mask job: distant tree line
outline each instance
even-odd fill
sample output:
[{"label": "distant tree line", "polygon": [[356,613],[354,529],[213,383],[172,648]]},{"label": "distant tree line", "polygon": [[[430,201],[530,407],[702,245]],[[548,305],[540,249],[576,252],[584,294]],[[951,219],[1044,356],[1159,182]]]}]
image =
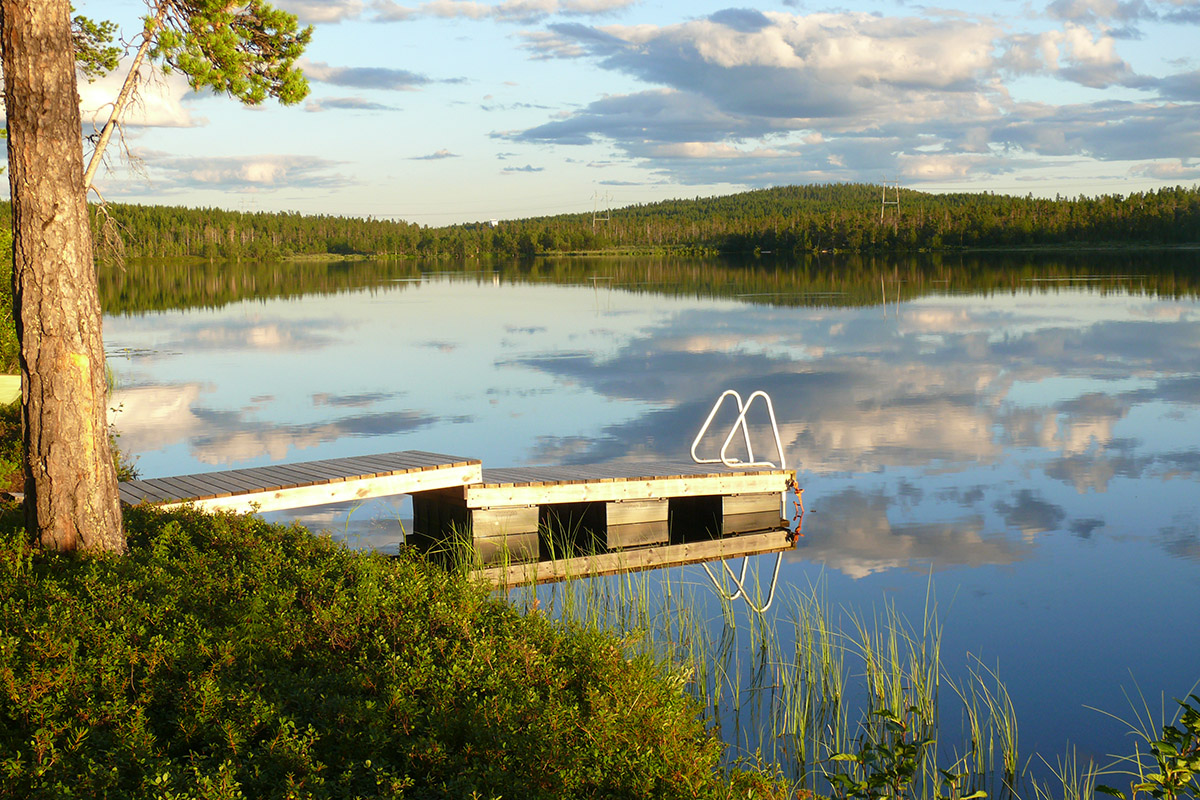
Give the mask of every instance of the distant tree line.
[{"label": "distant tree line", "polygon": [[1200,188],[1175,187],[1123,195],[1053,199],[981,193],[934,194],[901,190],[899,207],[888,205],[881,216],[882,187],[866,183],[777,187],[724,196],[639,204],[612,211],[607,221],[594,221],[591,214],[572,214],[431,228],[401,221],[295,213],[239,212],[221,209],[110,204],[103,213],[93,209],[93,226],[102,253],[122,252],[127,257],[198,257],[214,260],[261,260],[287,256],[326,254],[468,259],[489,257],[516,258],[553,254],[621,250],[646,252],[767,253],[783,256],[811,253],[892,253],[977,248],[1094,245],[1168,245],[1200,242]]}]

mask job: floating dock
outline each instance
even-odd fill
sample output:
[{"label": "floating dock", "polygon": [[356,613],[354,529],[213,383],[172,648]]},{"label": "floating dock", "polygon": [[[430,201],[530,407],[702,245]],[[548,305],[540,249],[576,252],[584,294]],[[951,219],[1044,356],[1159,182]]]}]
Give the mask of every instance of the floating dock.
[{"label": "floating dock", "polygon": [[[421,451],[402,452],[121,482],[121,501],[130,504],[146,502],[172,507],[189,504],[208,510],[269,511],[405,494],[413,496],[413,539],[440,540],[451,532],[469,536],[479,562],[496,566],[491,579],[504,584],[558,579],[573,568],[577,574],[599,574],[787,549],[791,541],[782,512],[786,491],[795,484],[793,471],[768,467],[731,468],[722,465],[676,462],[483,469],[479,460]],[[574,554],[554,568],[534,563],[567,552]]]}]

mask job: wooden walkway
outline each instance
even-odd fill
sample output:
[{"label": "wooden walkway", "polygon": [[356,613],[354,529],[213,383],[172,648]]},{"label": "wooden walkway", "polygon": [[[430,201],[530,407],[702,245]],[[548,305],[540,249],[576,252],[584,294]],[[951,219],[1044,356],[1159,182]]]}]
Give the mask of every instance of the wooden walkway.
[{"label": "wooden walkway", "polygon": [[[781,506],[795,475],[791,470],[768,468],[737,469],[683,462],[503,468],[482,470],[479,460],[419,451],[404,452],[122,482],[119,489],[124,503],[148,502],[173,507],[189,503],[206,510],[269,511],[403,494],[413,495],[413,539],[442,539],[449,531],[468,534],[483,564],[529,561],[567,551],[590,554],[587,571],[615,571],[650,566],[643,556],[630,556],[634,549],[656,549],[655,559],[695,560],[698,552],[725,552],[720,540],[749,533],[787,530]],[[596,561],[595,555],[621,553],[622,558]]]},{"label": "wooden walkway", "polygon": [[162,478],[122,481],[119,488],[122,501],[128,504],[151,502],[169,508],[189,503],[206,510],[226,510],[240,512],[280,510],[417,492],[475,483],[481,480],[481,461],[420,451],[402,451],[377,455],[335,459]]}]

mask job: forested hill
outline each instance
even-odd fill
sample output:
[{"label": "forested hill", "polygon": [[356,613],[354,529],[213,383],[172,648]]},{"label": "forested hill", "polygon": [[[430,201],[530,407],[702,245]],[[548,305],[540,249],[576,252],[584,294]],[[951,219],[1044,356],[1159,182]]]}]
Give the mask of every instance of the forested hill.
[{"label": "forested hill", "polygon": [[[129,256],[200,256],[210,258],[259,258],[296,254],[385,254],[428,257],[531,256],[548,253],[624,249],[743,253],[768,251],[777,255],[819,252],[875,253],[1001,247],[1087,245],[1171,245],[1200,243],[1200,187],[1172,187],[1151,192],[1072,199],[1048,199],[980,193],[932,194],[900,189],[899,204],[881,207],[882,187],[863,183],[780,187],[717,197],[676,200],[612,209],[602,221],[587,213],[430,228],[397,221],[288,213],[247,213],[222,210],[112,204],[108,207],[109,225]],[[97,238],[103,238],[101,215],[96,215]]]}]

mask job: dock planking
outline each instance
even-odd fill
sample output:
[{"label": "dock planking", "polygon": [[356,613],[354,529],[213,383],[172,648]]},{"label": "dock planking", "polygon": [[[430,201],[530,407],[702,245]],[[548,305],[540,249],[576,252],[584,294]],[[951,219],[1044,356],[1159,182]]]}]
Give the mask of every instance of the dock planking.
[{"label": "dock planking", "polygon": [[482,478],[480,460],[423,451],[401,451],[377,455],[313,461],[190,475],[125,481],[120,484],[121,500],[128,504],[150,502],[169,508],[187,504],[211,511],[224,510],[240,512],[280,510],[447,488],[477,482]]}]

